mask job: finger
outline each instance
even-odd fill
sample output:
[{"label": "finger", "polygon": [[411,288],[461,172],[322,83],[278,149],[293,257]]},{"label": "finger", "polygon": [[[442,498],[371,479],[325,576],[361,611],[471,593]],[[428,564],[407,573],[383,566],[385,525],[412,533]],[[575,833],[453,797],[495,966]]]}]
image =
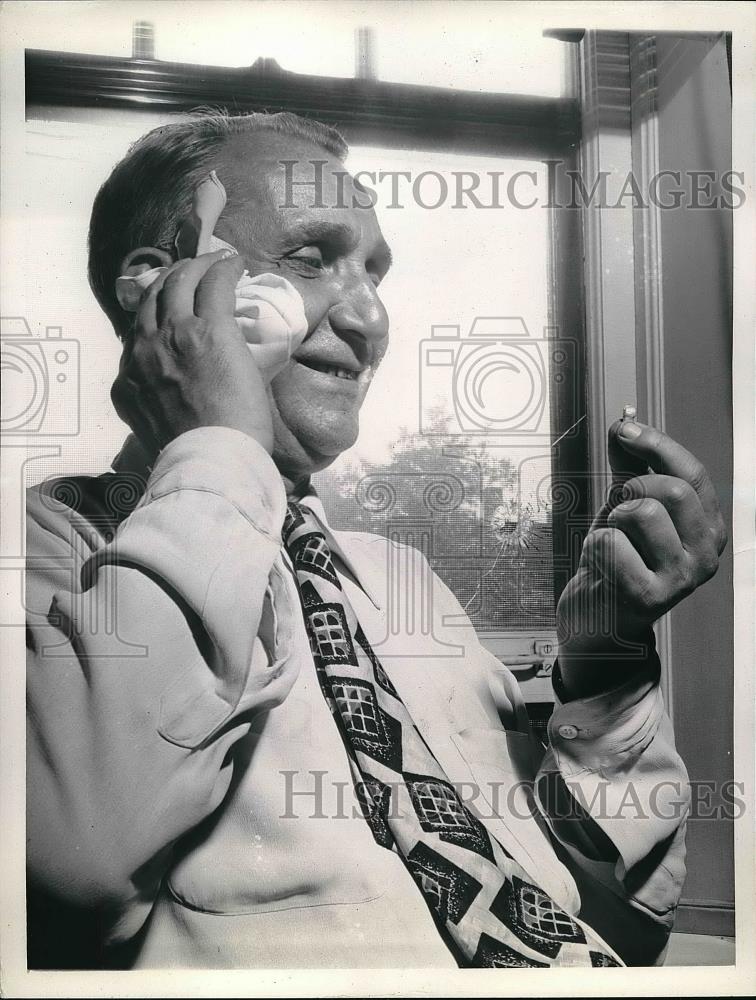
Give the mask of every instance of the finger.
[{"label": "finger", "polygon": [[656,576],[647,566],[629,539],[622,531],[611,528],[604,528],[588,533],[583,548],[583,558],[605,580],[619,607],[631,603],[636,609],[654,608],[659,601],[660,591]]},{"label": "finger", "polygon": [[663,505],[654,499],[646,498],[622,503],[612,511],[608,518],[609,526],[619,529],[632,543],[648,568],[656,572],[668,572],[688,564],[688,560],[677,532],[669,514]]},{"label": "finger", "polygon": [[717,540],[718,550],[724,547],[726,536],[716,493],[704,466],[684,447],[657,429],[637,422],[625,421],[618,426],[617,441],[628,454],[643,462],[655,472],[679,478],[690,484],[697,494]]},{"label": "finger", "polygon": [[617,420],[610,427],[608,433],[608,454],[609,462],[613,475],[613,482],[618,483],[623,483],[634,476],[643,475],[648,472],[648,462],[644,456],[637,455],[626,450],[623,446],[624,438],[620,438],[619,433],[624,426],[634,422],[627,420]]},{"label": "finger", "polygon": [[228,259],[216,260],[203,275],[196,289],[193,308],[196,315],[204,319],[211,319],[219,317],[233,317],[235,309],[235,289],[243,270],[243,263],[238,255],[228,256],[228,251],[223,251]]},{"label": "finger", "polygon": [[162,326],[168,319],[175,320],[186,319],[195,315],[195,296],[200,282],[210,269],[230,253],[226,248],[210,254],[204,254],[196,258],[180,261],[166,276],[157,298],[157,316],[158,326]]},{"label": "finger", "polygon": [[610,426],[608,433],[608,457],[612,475],[612,481],[605,502],[596,517],[594,526],[606,527],[608,514],[623,500],[622,491],[625,483],[631,479],[645,475],[649,470],[646,461],[624,450],[618,440],[618,432],[623,421],[619,420]]},{"label": "finger", "polygon": [[698,495],[690,484],[678,478],[661,474],[651,474],[630,480],[624,485],[623,500],[638,500],[644,498],[651,498],[662,504],[668,512],[683,546],[689,552],[696,553],[713,548],[712,538],[707,519]]},{"label": "finger", "polygon": [[168,276],[172,271],[180,266],[181,262],[177,261],[169,267],[165,268],[148,287],[144,290],[136,313],[134,331],[140,336],[156,334],[158,328],[157,309],[158,297]]}]

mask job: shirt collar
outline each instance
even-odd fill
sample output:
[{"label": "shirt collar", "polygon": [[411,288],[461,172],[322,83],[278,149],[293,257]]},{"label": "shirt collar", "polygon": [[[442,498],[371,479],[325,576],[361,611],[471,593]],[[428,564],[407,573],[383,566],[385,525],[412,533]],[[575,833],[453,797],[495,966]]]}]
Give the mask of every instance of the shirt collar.
[{"label": "shirt collar", "polygon": [[[381,610],[382,606],[381,596],[385,585],[384,575],[377,572],[371,573],[372,567],[356,559],[350,549],[347,532],[336,532],[330,526],[322,503],[312,483],[308,482],[301,498],[297,498],[297,502],[308,508],[313,514],[318,522],[332,552],[348,569],[376,609]],[[110,467],[117,473],[148,473],[152,471],[150,455],[134,434],[130,434]]]}]

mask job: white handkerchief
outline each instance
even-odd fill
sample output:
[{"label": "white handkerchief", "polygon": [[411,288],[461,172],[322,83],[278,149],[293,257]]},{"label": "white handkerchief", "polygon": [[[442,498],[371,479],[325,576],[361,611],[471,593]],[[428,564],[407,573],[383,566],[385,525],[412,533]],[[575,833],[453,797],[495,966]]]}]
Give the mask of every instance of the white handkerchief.
[{"label": "white handkerchief", "polygon": [[[236,285],[235,319],[266,381],[270,381],[282,369],[303,341],[307,332],[307,321],[302,297],[285,277],[271,273],[265,273],[252,277],[246,270]],[[197,188],[191,217],[182,226],[175,241],[180,253],[191,247],[197,255],[228,249],[236,253],[236,248],[211,234],[226,202],[225,190],[213,171]],[[158,267],[139,274],[122,276],[116,279],[116,294],[121,307],[128,312],[137,312],[144,291],[168,268]]]}]

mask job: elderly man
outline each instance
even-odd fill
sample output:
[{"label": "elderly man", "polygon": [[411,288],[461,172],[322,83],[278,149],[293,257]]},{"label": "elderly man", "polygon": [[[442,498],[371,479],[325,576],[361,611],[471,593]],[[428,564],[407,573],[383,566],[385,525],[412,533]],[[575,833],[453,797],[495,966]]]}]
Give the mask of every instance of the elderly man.
[{"label": "elderly man", "polygon": [[[610,430],[609,453],[618,483],[625,483],[588,534],[578,571],[559,602],[560,656],[548,751],[533,738],[517,683],[457,622],[463,613],[452,594],[434,577],[433,613],[450,656],[417,652],[417,637],[386,635],[387,542],[381,537],[332,531],[308,481],[357,439],[359,409],[388,344],[389,324],[378,290],[391,258],[374,213],[344,170],[345,144],[333,129],[289,115],[202,116],[156,129],[135,145],[98,194],[90,230],[90,284],[125,346],[113,400],[134,432],[108,474],[46,482],[29,501],[28,840],[30,963],[40,965],[259,967],[415,967],[651,964],[661,960],[684,878],[685,775],[661,701],[651,623],[714,573],[725,538],[713,488],[697,460],[657,430],[629,421]],[[259,293],[276,315],[301,298],[307,323],[272,376],[238,319],[238,288],[243,272],[288,294]],[[210,176],[224,198],[208,231],[197,193]],[[323,161],[323,197],[290,180],[312,178],[312,160]]]}]

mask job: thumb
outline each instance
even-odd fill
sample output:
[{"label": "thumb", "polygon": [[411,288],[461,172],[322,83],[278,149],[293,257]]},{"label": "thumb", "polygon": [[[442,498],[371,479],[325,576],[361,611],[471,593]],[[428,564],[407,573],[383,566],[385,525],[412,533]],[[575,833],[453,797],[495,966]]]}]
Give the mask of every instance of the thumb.
[{"label": "thumb", "polygon": [[622,437],[619,432],[624,420],[617,420],[609,428],[607,438],[607,447],[609,463],[612,474],[612,481],[605,501],[594,523],[594,527],[605,526],[608,515],[622,500],[622,491],[626,482],[633,478],[647,474],[649,470],[647,462],[632,453],[624,447]]},{"label": "thumb", "polygon": [[612,472],[612,484],[619,483],[623,484],[630,479],[640,475],[645,475],[648,471],[648,463],[641,457],[631,452],[624,444],[623,437],[620,433],[620,429],[627,424],[633,424],[634,421],[617,420],[610,427],[608,433],[608,454],[609,462]]},{"label": "thumb", "polygon": [[236,253],[221,259],[210,267],[199,282],[195,295],[195,314],[202,319],[212,319],[218,317],[229,317],[234,315],[236,300],[235,289],[243,271],[243,262]]}]

